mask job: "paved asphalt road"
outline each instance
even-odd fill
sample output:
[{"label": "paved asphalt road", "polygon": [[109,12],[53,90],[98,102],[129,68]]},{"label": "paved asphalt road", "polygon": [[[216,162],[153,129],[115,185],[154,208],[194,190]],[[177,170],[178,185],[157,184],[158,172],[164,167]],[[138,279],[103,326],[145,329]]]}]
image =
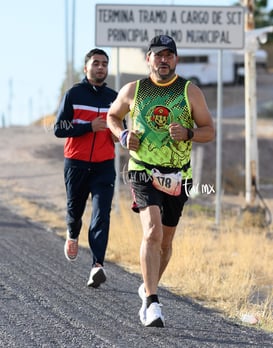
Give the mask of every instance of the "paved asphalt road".
[{"label": "paved asphalt road", "polygon": [[19,216],[0,205],[0,252],[1,256],[0,299],[0,346],[5,348],[56,347],[138,347],[142,348],[162,347],[166,348],[175,347],[195,348],[200,347],[273,347],[273,336],[250,327],[245,327],[224,319],[218,314],[206,309],[186,298],[178,297],[162,288],[159,292],[166,321],[166,328],[145,328],[140,324],[137,313],[141,303],[136,292],[141,280],[138,275],[128,273],[114,264],[106,263],[108,281],[98,289],[91,289],[86,286],[90,258],[89,251],[80,248],[79,259],[73,264],[67,262],[63,254],[63,240],[52,232]]}]

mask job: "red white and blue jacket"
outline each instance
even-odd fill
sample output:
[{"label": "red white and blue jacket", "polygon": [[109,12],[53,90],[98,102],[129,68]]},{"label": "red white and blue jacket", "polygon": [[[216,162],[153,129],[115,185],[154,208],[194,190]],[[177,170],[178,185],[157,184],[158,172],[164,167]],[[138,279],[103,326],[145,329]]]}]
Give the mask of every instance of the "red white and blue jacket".
[{"label": "red white and blue jacket", "polygon": [[114,150],[114,144],[110,130],[108,128],[104,131],[92,132],[92,121],[101,115],[106,121],[106,115],[111,104],[117,96],[116,92],[105,85],[99,86],[91,85],[86,76],[80,83],[76,84],[70,89],[66,93],[63,98],[58,111],[56,122],[54,126],[54,132],[56,137],[63,138],[67,138],[64,147],[64,157],[68,159],[89,162],[102,162],[108,160],[113,159],[115,155]]}]

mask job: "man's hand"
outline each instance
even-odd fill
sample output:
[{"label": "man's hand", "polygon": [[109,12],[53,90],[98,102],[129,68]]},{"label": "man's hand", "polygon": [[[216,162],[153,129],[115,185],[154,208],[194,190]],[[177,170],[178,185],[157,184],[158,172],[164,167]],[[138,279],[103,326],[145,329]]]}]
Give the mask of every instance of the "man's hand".
[{"label": "man's hand", "polygon": [[93,132],[96,132],[105,130],[107,126],[106,124],[106,120],[104,120],[102,116],[100,116],[96,118],[92,121],[92,128]]},{"label": "man's hand", "polygon": [[138,132],[136,131],[130,131],[127,129],[126,129],[122,131],[119,136],[120,143],[122,146],[122,147],[133,151],[137,151],[139,147],[140,141],[139,142]]},{"label": "man's hand", "polygon": [[129,131],[128,135],[127,136],[127,147],[129,150],[136,151],[138,150],[140,143],[137,131]]},{"label": "man's hand", "polygon": [[188,136],[187,129],[180,125],[181,124],[175,123],[171,123],[169,126],[169,133],[172,139],[176,141],[184,141],[188,140]]}]

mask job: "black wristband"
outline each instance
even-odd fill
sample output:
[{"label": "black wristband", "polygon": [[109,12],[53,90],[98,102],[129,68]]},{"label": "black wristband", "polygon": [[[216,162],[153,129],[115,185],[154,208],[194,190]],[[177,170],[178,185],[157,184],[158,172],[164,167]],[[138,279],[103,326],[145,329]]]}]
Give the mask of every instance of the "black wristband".
[{"label": "black wristband", "polygon": [[191,140],[193,138],[194,134],[195,133],[191,130],[193,129],[187,129],[187,140]]}]

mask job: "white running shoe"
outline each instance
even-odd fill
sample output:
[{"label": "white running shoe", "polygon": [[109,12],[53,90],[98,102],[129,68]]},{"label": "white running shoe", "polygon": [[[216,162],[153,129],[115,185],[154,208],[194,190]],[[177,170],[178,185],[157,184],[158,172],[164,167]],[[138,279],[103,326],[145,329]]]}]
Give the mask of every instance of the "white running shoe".
[{"label": "white running shoe", "polygon": [[154,302],[150,304],[146,311],[146,317],[145,326],[148,327],[164,327],[165,324],[164,319],[164,318],[161,311],[160,304],[156,302]]},{"label": "white running shoe", "polygon": [[139,311],[139,313],[140,321],[141,321],[143,325],[145,325],[146,319],[147,301],[147,299],[145,291],[144,283],[143,283],[139,286],[138,290],[138,294],[142,301],[142,305]]},{"label": "white running shoe", "polygon": [[98,288],[102,283],[106,281],[106,275],[104,270],[102,266],[96,264],[96,266],[91,269],[90,275],[89,279],[87,283],[87,286],[90,286],[94,288]]}]

